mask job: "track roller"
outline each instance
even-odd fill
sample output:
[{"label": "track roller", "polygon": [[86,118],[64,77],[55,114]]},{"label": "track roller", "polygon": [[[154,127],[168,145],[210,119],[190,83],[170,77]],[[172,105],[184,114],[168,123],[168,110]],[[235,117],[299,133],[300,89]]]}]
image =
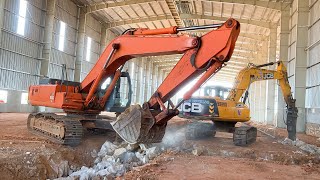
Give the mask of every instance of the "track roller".
[{"label": "track roller", "polygon": [[208,123],[197,121],[187,124],[185,135],[186,139],[191,140],[202,139],[210,137],[214,137],[216,133],[216,129],[213,123]]}]

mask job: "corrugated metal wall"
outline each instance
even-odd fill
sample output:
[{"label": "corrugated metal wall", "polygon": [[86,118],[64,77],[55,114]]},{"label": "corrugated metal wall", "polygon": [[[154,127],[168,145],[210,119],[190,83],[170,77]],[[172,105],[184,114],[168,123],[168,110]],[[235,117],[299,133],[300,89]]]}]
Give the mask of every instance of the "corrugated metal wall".
[{"label": "corrugated metal wall", "polygon": [[[62,69],[61,65],[64,64],[67,66],[68,80],[73,80],[74,76],[75,63],[77,32],[77,23],[78,7],[71,1],[61,0],[57,0],[56,3],[54,18],[54,24],[52,38],[53,42],[52,43],[52,53],[50,57],[50,61],[48,75],[51,78],[56,78],[60,79],[62,75]],[[64,47],[63,52],[58,49],[59,45],[60,29],[61,21],[67,24],[66,25]]]},{"label": "corrugated metal wall", "polygon": [[309,36],[308,49],[307,47],[308,53],[308,64],[307,71],[306,94],[306,103],[307,131],[306,129],[307,134],[315,135],[320,137],[320,118],[319,120],[320,112],[320,43],[319,45],[320,39],[319,31],[320,27],[320,1],[314,0],[309,0],[309,8],[310,12],[309,17]]},{"label": "corrugated metal wall", "polygon": [[4,17],[4,22],[2,30],[1,28],[2,34],[0,52],[0,75],[1,79],[0,84],[0,89],[27,90],[29,85],[38,83],[40,67],[40,63],[42,48],[44,20],[43,19],[45,12],[42,10],[45,5],[45,1],[37,0],[28,1],[27,6],[27,11],[25,21],[25,35],[21,36],[16,33],[18,24],[19,12],[19,0],[5,0]]},{"label": "corrugated metal wall", "polygon": [[[84,55],[84,59],[82,60],[81,73],[81,80],[83,80],[90,71],[100,56],[101,32],[101,26],[100,22],[95,19],[90,14],[86,16],[85,36],[85,40]],[[88,37],[91,38],[91,43],[90,54],[90,58],[86,60],[87,54]],[[114,37],[111,36],[107,37],[107,41],[109,41],[113,39],[113,38]]]},{"label": "corrugated metal wall", "polygon": [[[291,86],[291,87],[295,87],[295,76],[296,58],[296,51],[297,25],[297,3],[294,2],[291,7],[290,12],[291,17],[289,23],[289,28],[290,32],[289,39],[288,61],[287,68],[288,70],[289,82]],[[295,92],[295,88],[292,88],[293,95]]]}]

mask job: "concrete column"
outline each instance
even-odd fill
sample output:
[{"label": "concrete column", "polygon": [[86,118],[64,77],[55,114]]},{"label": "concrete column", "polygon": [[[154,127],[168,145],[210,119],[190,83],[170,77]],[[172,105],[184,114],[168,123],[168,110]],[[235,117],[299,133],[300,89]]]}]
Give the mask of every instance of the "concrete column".
[{"label": "concrete column", "polygon": [[151,65],[152,65],[150,60],[148,58],[144,58],[146,59],[145,64],[146,62],[146,72],[144,72],[146,75],[145,83],[144,92],[144,101],[148,100],[148,98],[150,98],[151,91],[150,93],[150,87],[152,84],[152,77],[151,72],[150,68],[151,70]]},{"label": "concrete column", "polygon": [[[266,101],[266,123],[270,125],[273,125],[275,114],[274,108],[275,98],[275,84],[278,83],[274,80],[269,80],[265,83],[267,84],[266,89],[267,98]],[[274,62],[276,61],[276,57],[277,39],[277,28],[274,28],[270,29],[269,43],[268,54],[268,62]],[[274,66],[270,66],[269,69],[274,70],[275,66],[273,65]]]},{"label": "concrete column", "polygon": [[4,14],[5,10],[4,12],[5,5],[5,1],[3,0],[4,1],[0,1],[0,41],[0,45],[2,45],[2,36],[3,30],[2,32],[1,28],[3,28],[4,18]]},{"label": "concrete column", "polygon": [[158,83],[158,86],[160,86],[160,85],[163,81],[163,70],[159,69],[158,70],[158,81],[157,79]]},{"label": "concrete column", "polygon": [[102,24],[101,33],[100,48],[100,55],[103,53],[107,45],[107,30],[105,24]]},{"label": "concrete column", "polygon": [[76,55],[75,72],[74,77],[74,81],[80,82],[81,80],[81,70],[82,62],[84,59],[85,35],[86,16],[84,9],[80,8],[79,18],[78,25],[78,33],[77,40]]},{"label": "concrete column", "polygon": [[251,114],[252,114],[252,119],[257,122],[261,121],[259,119],[259,109],[260,93],[259,88],[257,88],[259,84],[258,83],[260,82],[255,82],[253,85],[254,93],[253,98],[254,96],[253,110]]},{"label": "concrete column", "polygon": [[56,0],[47,0],[46,15],[45,19],[44,38],[44,47],[42,53],[43,60],[42,58],[41,63],[40,75],[47,77],[48,75],[49,63],[51,55],[52,43],[53,31],[54,21],[54,17]]},{"label": "concrete column", "polygon": [[[289,29],[290,11],[290,7],[285,8],[282,12],[281,10],[280,27],[280,45],[279,60],[283,61],[286,66],[288,63],[288,58],[289,38],[290,33]],[[279,86],[276,87],[277,91],[277,100],[278,102],[276,112],[276,123],[275,121],[276,126],[282,128],[286,128],[286,126],[283,119],[285,111],[284,110],[285,104],[283,95]]]},{"label": "concrete column", "polygon": [[297,132],[305,132],[306,121],[305,112],[305,106],[306,84],[306,77],[307,57],[307,53],[305,49],[308,45],[308,34],[309,2],[305,0],[297,0],[297,28],[296,48],[295,50],[296,54],[295,59],[296,57],[295,70],[295,78],[294,97],[296,100],[296,105],[299,111],[298,115],[297,126]]},{"label": "concrete column", "polygon": [[141,90],[143,88],[142,85],[143,85],[142,81],[141,72],[142,68],[141,67],[143,66],[143,62],[142,58],[137,58],[135,62],[136,62],[137,65],[136,66],[137,69],[136,72],[137,83],[136,88],[136,102],[139,103],[140,103],[142,98],[140,97],[142,97]]},{"label": "concrete column", "polygon": [[152,86],[152,94],[155,92],[158,86],[158,81],[157,83],[158,77],[158,68],[154,63],[153,68],[152,74],[153,78],[152,76],[153,81]]}]

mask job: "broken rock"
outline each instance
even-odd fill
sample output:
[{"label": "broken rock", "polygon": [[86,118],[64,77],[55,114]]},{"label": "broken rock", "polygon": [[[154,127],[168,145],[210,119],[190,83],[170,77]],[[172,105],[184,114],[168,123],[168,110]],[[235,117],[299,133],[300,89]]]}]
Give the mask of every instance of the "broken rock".
[{"label": "broken rock", "polygon": [[117,148],[117,146],[108,141],[106,141],[102,146],[99,153],[98,152],[98,156],[102,156],[104,157],[106,155],[112,155]]},{"label": "broken rock", "polygon": [[159,148],[155,146],[156,147],[152,147],[146,150],[146,156],[148,156],[148,159],[153,159],[160,153],[160,149]]},{"label": "broken rock", "polygon": [[118,158],[120,159],[120,163],[124,164],[128,164],[133,162],[137,162],[140,160],[136,157],[135,153],[128,151],[129,152],[122,153]]},{"label": "broken rock", "polygon": [[126,148],[128,152],[129,151],[134,151],[138,149],[139,148],[139,144],[128,144]]},{"label": "broken rock", "polygon": [[195,148],[197,149],[192,150],[192,154],[196,156],[201,156],[199,155],[203,154],[203,149],[199,148]]},{"label": "broken rock", "polygon": [[115,150],[113,156],[116,160],[119,156],[127,151],[126,148],[119,148]]}]

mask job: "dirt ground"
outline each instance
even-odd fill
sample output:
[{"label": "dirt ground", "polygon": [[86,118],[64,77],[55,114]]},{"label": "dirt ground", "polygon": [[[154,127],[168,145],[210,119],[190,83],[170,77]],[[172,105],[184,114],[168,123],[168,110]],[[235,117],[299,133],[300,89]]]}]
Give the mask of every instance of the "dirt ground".
[{"label": "dirt ground", "polygon": [[[218,132],[215,137],[211,137],[203,140],[191,141],[184,138],[183,120],[176,118],[169,123],[169,131],[167,131],[163,143],[169,144],[174,147],[159,156],[150,163],[141,167],[137,167],[119,179],[320,179],[320,159],[319,155],[311,155],[293,146],[280,144],[278,140],[283,140],[286,134],[284,129],[273,129],[274,134],[277,138],[273,138],[262,133],[258,133],[257,142],[247,147],[242,147],[234,146],[232,142],[232,134]],[[6,113],[0,113],[0,179],[53,179],[58,176],[67,174],[66,171],[79,169],[82,166],[89,166],[93,165],[95,151],[99,151],[100,147],[106,140],[113,141],[116,133],[110,132],[101,133],[86,132],[83,142],[78,146],[73,148],[55,144],[31,134],[27,130],[26,125],[26,121],[28,114]],[[303,134],[297,135],[300,140],[320,146],[319,139]],[[198,156],[191,152],[195,150],[199,151]]]}]

